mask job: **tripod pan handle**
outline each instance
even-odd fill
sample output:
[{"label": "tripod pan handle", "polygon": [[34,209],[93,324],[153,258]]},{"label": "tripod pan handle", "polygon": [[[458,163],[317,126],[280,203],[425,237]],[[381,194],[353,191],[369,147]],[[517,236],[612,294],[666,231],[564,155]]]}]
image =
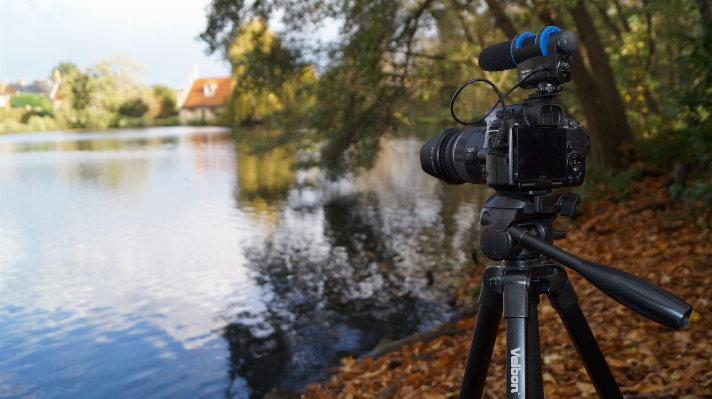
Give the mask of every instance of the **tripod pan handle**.
[{"label": "tripod pan handle", "polygon": [[611,267],[583,260],[533,235],[528,234],[526,230],[518,226],[511,226],[508,231],[514,241],[530,251],[540,253],[564,265],[577,272],[604,293],[623,305],[647,318],[665,326],[678,330],[682,329],[689,319],[692,309],[690,305],[667,291],[645,280],[633,275]]}]

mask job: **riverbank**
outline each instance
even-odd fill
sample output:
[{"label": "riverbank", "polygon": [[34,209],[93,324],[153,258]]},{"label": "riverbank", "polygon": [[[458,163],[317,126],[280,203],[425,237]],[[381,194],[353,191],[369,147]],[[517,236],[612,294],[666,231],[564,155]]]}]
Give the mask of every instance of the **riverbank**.
[{"label": "riverbank", "polygon": [[[30,116],[26,123],[20,122],[21,116],[17,117],[8,117],[7,113],[0,113],[0,134],[48,133],[57,132],[89,132],[104,131],[125,130],[141,128],[164,127],[182,126],[177,116],[161,119],[125,118],[117,122],[116,126],[109,126],[98,128],[94,127],[88,128],[67,128],[62,125],[57,123],[51,116]],[[208,124],[189,124],[189,126],[208,126]]]},{"label": "riverbank", "polygon": [[[631,183],[624,196],[613,193],[602,199],[591,199],[575,219],[559,218],[559,226],[566,228],[568,237],[556,245],[585,259],[619,268],[651,281],[687,301],[703,316],[678,332],[660,326],[625,308],[603,294],[573,271],[568,272],[580,299],[580,304],[624,395],[651,395],[657,397],[695,398],[712,396],[712,321],[707,315],[710,309],[709,293],[712,287],[709,271],[712,264],[712,210],[702,208],[700,204],[672,203],[662,176],[652,176]],[[454,333],[440,336],[428,342],[420,342],[395,349],[376,359],[370,358],[359,361],[351,357],[342,359],[342,365],[328,382],[308,386],[303,399],[349,398],[457,398],[476,317],[471,315],[452,325]],[[595,391],[555,311],[544,297],[539,309],[545,393],[548,398],[596,397]],[[503,398],[505,378],[504,323],[501,323],[484,394],[489,398]],[[461,290],[461,294],[480,285],[479,268]]]}]

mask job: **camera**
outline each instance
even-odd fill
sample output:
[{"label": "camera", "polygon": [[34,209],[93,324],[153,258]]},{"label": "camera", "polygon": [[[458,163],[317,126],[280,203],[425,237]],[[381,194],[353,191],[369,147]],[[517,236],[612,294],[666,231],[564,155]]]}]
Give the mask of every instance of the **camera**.
[{"label": "camera", "polygon": [[[516,36],[512,41],[500,43],[484,49],[479,58],[480,66],[487,70],[501,70],[517,67],[520,80],[516,87],[537,88],[524,102],[504,106],[504,98],[500,94],[501,107],[493,108],[484,119],[487,127],[463,128],[445,128],[440,135],[428,141],[422,146],[420,154],[421,166],[425,172],[450,184],[472,183],[485,185],[504,191],[533,191],[582,185],[585,175],[585,159],[589,145],[589,135],[578,121],[566,117],[563,107],[551,102],[562,87],[558,85],[571,81],[572,53],[576,46],[576,39],[572,32],[561,31],[555,27],[546,27],[536,35],[526,32]],[[453,98],[451,108],[459,91],[475,79],[462,86]]]},{"label": "camera", "polygon": [[589,144],[588,133],[578,121],[566,118],[562,107],[554,104],[524,102],[507,107],[507,119],[503,114],[501,108],[497,108],[494,114],[486,119],[487,127],[469,128],[445,128],[439,136],[428,141],[422,146],[420,155],[421,165],[425,172],[450,184],[470,183],[487,185],[496,189],[522,191],[582,185],[585,172],[584,163]]}]

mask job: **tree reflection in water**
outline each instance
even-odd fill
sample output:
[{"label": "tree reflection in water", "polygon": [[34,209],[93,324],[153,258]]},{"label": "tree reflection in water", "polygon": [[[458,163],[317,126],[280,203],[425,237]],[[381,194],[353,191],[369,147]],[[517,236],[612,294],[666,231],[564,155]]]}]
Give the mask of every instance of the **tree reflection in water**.
[{"label": "tree reflection in water", "polygon": [[[427,289],[426,271],[460,273],[463,260],[473,244],[471,234],[476,222],[475,203],[484,197],[481,191],[452,191],[436,182],[421,179],[419,170],[393,174],[392,179],[409,179],[414,183],[405,187],[413,192],[396,193],[402,199],[394,201],[383,192],[393,189],[394,182],[356,182],[316,183],[305,174],[295,175],[287,173],[289,160],[283,155],[279,157],[254,158],[238,155],[238,187],[235,192],[238,205],[262,209],[272,228],[264,240],[256,240],[249,247],[250,266],[257,280],[269,294],[264,300],[267,312],[241,312],[225,329],[223,335],[230,346],[231,380],[245,379],[250,388],[250,398],[260,398],[274,386],[297,389],[310,382],[326,379],[329,368],[337,365],[340,358],[365,352],[375,347],[383,338],[394,340],[431,327],[447,318],[451,309],[446,298],[454,293],[451,285]],[[406,141],[395,146],[412,158],[412,165],[418,166],[415,148],[420,143]],[[389,161],[389,156],[402,162],[403,155],[392,148],[382,156],[381,163]],[[279,176],[264,179],[258,176],[268,167],[278,171]],[[423,201],[427,202],[430,212],[423,212]]]}]

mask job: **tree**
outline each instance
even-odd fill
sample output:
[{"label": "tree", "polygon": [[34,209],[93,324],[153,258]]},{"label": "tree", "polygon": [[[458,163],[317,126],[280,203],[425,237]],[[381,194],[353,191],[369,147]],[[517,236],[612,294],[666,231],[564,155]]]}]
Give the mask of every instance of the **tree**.
[{"label": "tree", "polygon": [[61,76],[61,83],[58,90],[57,97],[61,100],[62,104],[61,108],[55,112],[55,116],[60,120],[60,125],[66,123],[72,127],[79,127],[81,128],[90,126],[91,114],[90,107],[94,101],[96,83],[92,76],[84,72],[71,62],[62,62],[54,69],[58,70]]},{"label": "tree", "polygon": [[[335,17],[343,20],[342,42],[310,45],[296,39],[290,46],[289,56],[268,59],[272,76],[288,75],[295,64],[316,64],[315,58],[325,55],[329,58],[328,65],[310,90],[314,97],[314,104],[302,119],[310,129],[309,134],[301,135],[301,145],[307,148],[323,142],[319,152],[309,164],[317,162],[328,170],[332,177],[353,170],[371,166],[376,158],[380,137],[398,121],[398,105],[406,100],[408,90],[406,81],[413,72],[413,59],[423,54],[414,37],[427,21],[433,0],[422,0],[408,5],[396,0],[358,1],[341,4],[317,1],[290,2],[277,0],[253,3],[249,6],[242,2],[215,0],[209,10],[208,25],[201,37],[208,43],[211,52],[222,49],[227,56],[231,44],[242,33],[241,26],[251,21],[267,21],[276,9],[284,10],[286,31],[299,32],[313,28],[326,18]],[[272,80],[261,80],[258,84],[268,84]]]},{"label": "tree", "polygon": [[67,100],[71,104],[71,108],[77,111],[84,110],[90,103],[92,99],[92,94],[94,87],[94,83],[90,76],[82,71],[74,64],[70,62],[61,62],[55,69],[59,71],[62,81],[59,90],[59,96]]},{"label": "tree", "polygon": [[[313,80],[313,75],[310,66],[298,61],[298,55],[288,48],[284,46],[280,37],[270,30],[260,20],[252,20],[240,27],[240,35],[229,45],[228,56],[232,66],[233,82],[233,92],[226,105],[227,109],[226,117],[229,123],[238,123],[267,122],[279,117],[279,113],[287,113],[303,106],[308,100],[302,96],[299,89]],[[298,101],[296,97],[302,97]]]},{"label": "tree", "polygon": [[149,107],[139,97],[134,99],[128,100],[121,104],[118,111],[120,115],[128,117],[132,117],[137,118],[141,117],[148,111]]},{"label": "tree", "polygon": [[165,118],[177,115],[178,114],[177,105],[175,94],[173,90],[163,85],[153,85],[151,88],[153,96],[158,100],[160,105],[160,109],[157,115],[158,118]]},{"label": "tree", "polygon": [[94,104],[100,112],[115,113],[124,102],[128,100],[142,97],[145,91],[145,87],[142,82],[140,73],[142,66],[129,58],[126,54],[118,53],[109,58],[103,59],[89,68],[88,72],[92,77],[95,82],[94,93]]},{"label": "tree", "polygon": [[[58,117],[60,125],[67,124],[73,127],[90,128],[104,128],[117,123],[120,107],[130,100],[139,99],[145,105],[146,101],[150,102],[146,88],[141,81],[140,71],[141,66],[129,59],[126,55],[119,54],[110,58],[102,60],[83,71],[74,64],[69,62],[62,62],[55,69],[59,71],[61,79],[58,96],[62,104],[54,115]],[[130,108],[135,112],[141,108]]]}]

